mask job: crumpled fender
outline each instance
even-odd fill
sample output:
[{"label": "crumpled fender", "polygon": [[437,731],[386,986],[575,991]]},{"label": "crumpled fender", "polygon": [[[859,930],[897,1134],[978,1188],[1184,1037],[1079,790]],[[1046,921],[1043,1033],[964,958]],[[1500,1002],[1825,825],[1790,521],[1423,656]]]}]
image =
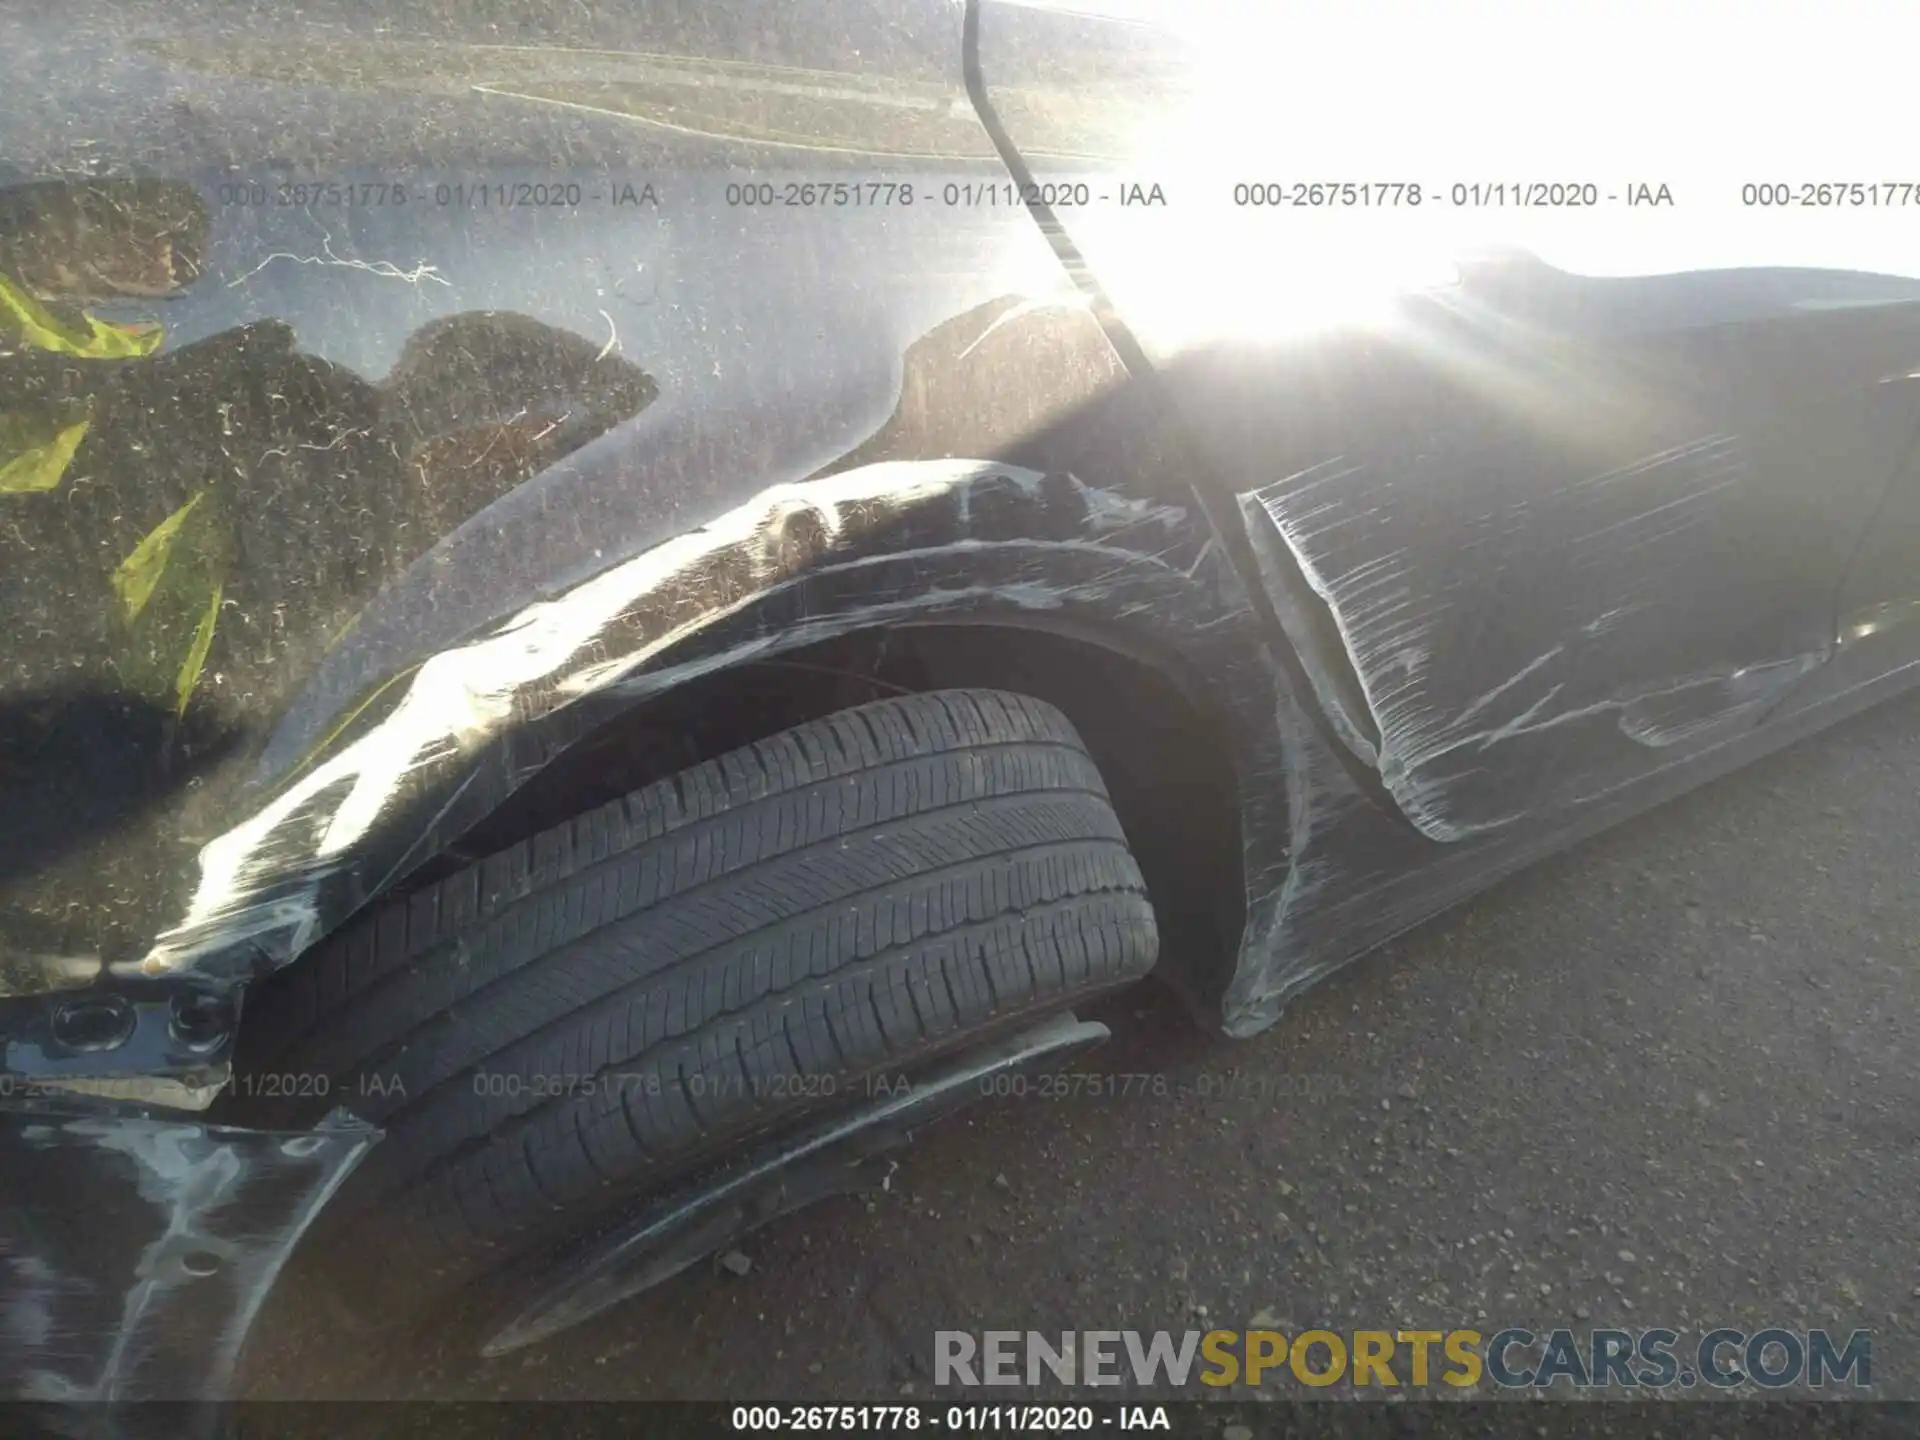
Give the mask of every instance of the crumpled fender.
[{"label": "crumpled fender", "polygon": [[281,965],[491,809],[567,745],[626,706],[711,670],[900,619],[997,611],[1064,613],[1082,620],[1117,622],[1174,652],[1213,630],[1246,653],[1249,610],[1203,526],[1185,508],[1098,488],[1074,476],[970,459],[874,462],[820,478],[771,486],[705,524],[611,567],[431,657],[375,692],[291,767],[291,778],[203,849],[187,912],[133,968],[148,978],[192,969],[212,979],[243,980],[261,961]]}]

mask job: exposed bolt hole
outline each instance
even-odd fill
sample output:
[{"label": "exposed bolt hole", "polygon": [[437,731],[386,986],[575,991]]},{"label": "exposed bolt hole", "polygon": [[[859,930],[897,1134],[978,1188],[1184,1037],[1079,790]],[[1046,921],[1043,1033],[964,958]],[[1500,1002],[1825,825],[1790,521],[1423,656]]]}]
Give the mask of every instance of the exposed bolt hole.
[{"label": "exposed bolt hole", "polygon": [[75,1051],[99,1051],[117,1048],[131,1037],[137,1025],[133,1007],[120,997],[109,996],[72,1001],[55,1010],[51,1025],[54,1037],[62,1046]]},{"label": "exposed bolt hole", "polygon": [[218,1047],[230,1033],[233,1019],[231,1005],[224,997],[208,993],[183,993],[174,999],[169,1027],[173,1038],[187,1049],[199,1052],[209,1051]]},{"label": "exposed bolt hole", "polygon": [[202,1278],[214,1275],[221,1269],[223,1263],[221,1257],[209,1250],[194,1250],[181,1257],[180,1263],[182,1270],[189,1275]]}]

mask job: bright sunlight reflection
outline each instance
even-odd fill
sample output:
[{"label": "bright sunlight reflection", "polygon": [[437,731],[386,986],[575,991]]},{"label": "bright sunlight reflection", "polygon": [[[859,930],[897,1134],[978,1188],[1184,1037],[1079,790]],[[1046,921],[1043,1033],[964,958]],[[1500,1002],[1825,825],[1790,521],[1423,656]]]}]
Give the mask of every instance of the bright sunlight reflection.
[{"label": "bright sunlight reflection", "polygon": [[[1485,248],[1522,248],[1563,269],[1600,276],[1763,265],[1836,268],[1920,277],[1920,208],[1755,207],[1742,189],[1761,182],[1920,182],[1911,116],[1913,11],[1903,0],[1841,0],[1824,7],[1750,0],[1477,0],[1453,5],[1381,0],[1304,4],[1233,0],[1091,0],[1057,7],[1141,17],[1182,33],[1196,53],[1192,90],[1176,105],[1142,104],[1128,172],[1165,185],[1171,203],[1157,214],[1097,207],[1073,218],[1076,240],[1161,346],[1224,335],[1271,335],[1376,316],[1396,291],[1447,283],[1454,255]],[[1423,204],[1316,208],[1248,206],[1242,185],[1274,182],[1421,185]],[[1567,207],[1489,203],[1486,197],[1534,183],[1589,186],[1598,203]]]}]

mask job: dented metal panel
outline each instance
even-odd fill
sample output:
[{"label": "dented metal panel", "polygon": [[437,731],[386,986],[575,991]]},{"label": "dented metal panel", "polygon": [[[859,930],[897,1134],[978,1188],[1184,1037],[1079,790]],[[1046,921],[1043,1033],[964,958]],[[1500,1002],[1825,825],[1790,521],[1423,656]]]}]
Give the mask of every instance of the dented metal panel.
[{"label": "dented metal panel", "polygon": [[[1336,710],[1341,678],[1364,699],[1366,724],[1348,735],[1416,827],[1439,842],[1542,821],[1756,721],[1830,655],[1835,590],[1920,421],[1920,304],[1842,311],[1754,303],[1779,277],[1720,287],[1721,323],[1702,313],[1671,327],[1634,290],[1678,281],[1586,281],[1512,261],[1451,291],[1409,300],[1380,327],[1268,347],[1228,346],[1167,367],[1225,484],[1241,486],[1236,501],[1283,622]],[[1288,582],[1326,608],[1332,631],[1311,629],[1289,602]],[[1805,299],[1834,281],[1808,274],[1796,292]],[[1639,329],[1619,321],[1641,311],[1656,317]],[[1586,311],[1606,316],[1615,329],[1579,320]],[[1611,288],[1621,308],[1598,305]]]}]

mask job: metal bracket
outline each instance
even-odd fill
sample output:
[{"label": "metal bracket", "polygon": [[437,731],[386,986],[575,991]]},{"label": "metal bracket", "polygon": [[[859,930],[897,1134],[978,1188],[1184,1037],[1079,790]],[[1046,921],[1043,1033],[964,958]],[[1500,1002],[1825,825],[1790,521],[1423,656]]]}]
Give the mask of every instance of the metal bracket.
[{"label": "metal bracket", "polygon": [[[90,987],[0,999],[0,1075],[32,1082],[166,1076],[190,1085],[223,1081],[235,1031],[237,1007],[233,993],[172,981]],[[12,1094],[29,1088],[15,1084]]]}]

